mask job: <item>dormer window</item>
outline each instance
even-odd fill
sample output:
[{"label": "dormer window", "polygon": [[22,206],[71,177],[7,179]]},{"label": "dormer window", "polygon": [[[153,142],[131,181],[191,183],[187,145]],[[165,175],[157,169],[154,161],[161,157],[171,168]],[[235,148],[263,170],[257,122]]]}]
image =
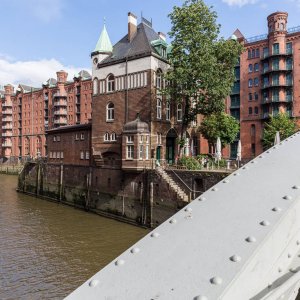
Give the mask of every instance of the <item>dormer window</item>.
[{"label": "dormer window", "polygon": [[115,79],[114,74],[113,76],[112,74],[108,76],[107,81],[107,92],[113,92],[115,89]]}]

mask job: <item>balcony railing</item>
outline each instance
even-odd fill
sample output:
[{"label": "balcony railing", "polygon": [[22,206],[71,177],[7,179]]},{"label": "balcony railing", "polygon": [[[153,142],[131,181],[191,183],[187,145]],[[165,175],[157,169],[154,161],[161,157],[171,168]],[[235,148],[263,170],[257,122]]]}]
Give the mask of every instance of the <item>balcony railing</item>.
[{"label": "balcony railing", "polygon": [[67,100],[65,99],[61,99],[58,101],[54,101],[54,106],[67,106]]},{"label": "balcony railing", "polygon": [[12,110],[10,110],[6,109],[2,111],[2,114],[5,115],[12,115]]},{"label": "balcony railing", "polygon": [[3,108],[8,107],[12,107],[12,103],[3,103],[2,106]]},{"label": "balcony railing", "polygon": [[2,122],[12,122],[12,117],[4,117],[3,119],[2,117]]},{"label": "balcony railing", "polygon": [[12,147],[12,143],[10,142],[5,142],[7,143],[2,143],[2,147],[7,148],[8,148]]},{"label": "balcony railing", "polygon": [[65,109],[62,110],[54,111],[54,115],[57,116],[61,116],[59,115],[66,116],[67,114],[67,110]]},{"label": "balcony railing", "polygon": [[1,134],[3,135],[1,136],[6,137],[11,137],[12,136],[12,132],[5,132]]},{"label": "balcony railing", "polygon": [[2,129],[9,130],[13,129],[12,128],[12,126],[4,125],[6,126],[2,126]]},{"label": "balcony railing", "polygon": [[269,57],[280,56],[288,56],[293,54],[292,48],[291,50],[283,51],[273,51],[272,53],[266,52],[265,54],[264,52],[261,59],[263,60],[269,58]]},{"label": "balcony railing", "polygon": [[57,125],[58,124],[62,125],[67,124],[67,119],[65,119],[59,118],[61,119],[56,119],[52,122]]}]

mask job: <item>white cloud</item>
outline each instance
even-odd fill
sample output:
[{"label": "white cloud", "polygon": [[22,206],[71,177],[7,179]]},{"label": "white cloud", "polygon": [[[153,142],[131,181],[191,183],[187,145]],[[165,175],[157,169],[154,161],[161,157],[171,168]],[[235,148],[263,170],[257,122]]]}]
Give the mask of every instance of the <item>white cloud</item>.
[{"label": "white cloud", "polygon": [[222,0],[222,1],[230,6],[236,6],[234,5],[241,7],[248,4],[253,4],[257,2],[259,0]]},{"label": "white cloud", "polygon": [[56,72],[60,70],[65,70],[68,74],[68,79],[72,80],[74,75],[78,73],[80,70],[85,69],[89,72],[91,70],[84,68],[79,68],[72,66],[64,66],[62,63],[55,59],[47,59],[32,61],[12,61],[0,56],[0,85],[11,84],[16,86],[21,83],[29,85],[35,87],[41,87],[42,83],[51,77],[56,78]]}]

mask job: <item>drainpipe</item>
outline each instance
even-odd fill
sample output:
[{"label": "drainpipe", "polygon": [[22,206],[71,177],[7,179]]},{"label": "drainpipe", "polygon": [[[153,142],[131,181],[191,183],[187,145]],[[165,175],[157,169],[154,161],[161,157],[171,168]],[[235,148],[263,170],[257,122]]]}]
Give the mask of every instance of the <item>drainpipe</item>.
[{"label": "drainpipe", "polygon": [[128,57],[126,57],[125,71],[126,77],[125,76],[126,80],[125,95],[125,123],[129,122],[128,121]]}]

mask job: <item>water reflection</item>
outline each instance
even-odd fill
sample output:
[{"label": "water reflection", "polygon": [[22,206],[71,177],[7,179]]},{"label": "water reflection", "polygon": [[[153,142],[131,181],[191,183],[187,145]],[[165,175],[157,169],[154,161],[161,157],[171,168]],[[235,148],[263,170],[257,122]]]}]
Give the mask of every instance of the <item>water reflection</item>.
[{"label": "water reflection", "polygon": [[15,189],[17,182],[17,177],[0,175],[0,299],[61,299],[67,295],[123,251],[146,234],[146,230],[104,218],[72,208],[16,193]]}]

